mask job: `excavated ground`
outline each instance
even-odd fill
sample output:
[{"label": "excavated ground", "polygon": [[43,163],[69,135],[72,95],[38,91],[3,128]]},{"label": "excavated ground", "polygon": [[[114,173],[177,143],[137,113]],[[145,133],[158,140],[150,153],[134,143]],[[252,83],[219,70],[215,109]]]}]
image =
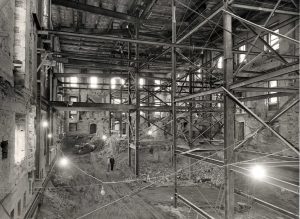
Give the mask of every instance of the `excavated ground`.
[{"label": "excavated ground", "polygon": [[[100,194],[102,183],[92,177],[94,177],[106,182],[113,182],[134,179],[133,175],[127,164],[127,153],[125,150],[116,156],[116,171],[107,173],[106,166],[107,155],[98,149],[90,153],[82,155],[77,155],[72,153],[71,149],[64,148],[64,152],[73,164],[65,168],[54,167],[52,180],[48,185],[44,196],[43,203],[38,214],[37,218],[54,219],[80,218],[95,219],[101,218],[110,219],[119,218],[138,219],[191,218],[202,218],[201,215],[197,215],[195,211],[185,206],[183,203],[179,202],[179,206],[176,210],[172,206],[173,202],[172,197],[174,190],[172,177],[162,180],[141,181],[128,183],[120,183],[104,184],[105,195]],[[194,183],[190,180],[182,180],[179,177],[179,185],[178,192],[214,217],[220,219],[224,218],[223,207],[220,202],[224,197],[224,190],[215,188],[206,183]],[[253,203],[251,199],[247,199],[236,196],[237,201],[253,207],[243,212],[237,211],[235,214],[237,219],[247,219],[251,218],[262,219],[276,219],[289,218]],[[245,182],[244,189],[246,188],[248,193],[256,196],[263,192],[268,194],[260,198],[290,210],[296,210],[298,205],[297,199],[287,200],[292,197],[289,196],[278,199],[274,191],[267,186],[261,187],[261,185],[247,187]],[[142,160],[141,169],[142,174],[151,171],[150,177],[157,175],[165,175],[172,172],[172,168],[164,163],[154,162],[150,162]],[[142,190],[138,190],[150,184],[155,181],[154,185]],[[86,175],[76,167],[86,171],[90,176]]]}]

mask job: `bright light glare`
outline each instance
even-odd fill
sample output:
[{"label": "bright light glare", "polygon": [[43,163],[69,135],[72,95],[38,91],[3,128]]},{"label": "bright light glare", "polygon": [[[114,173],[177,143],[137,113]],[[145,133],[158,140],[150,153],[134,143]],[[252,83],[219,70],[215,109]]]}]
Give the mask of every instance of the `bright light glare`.
[{"label": "bright light glare", "polygon": [[104,134],[102,137],[103,140],[106,140],[107,138],[106,134],[105,136]]},{"label": "bright light glare", "polygon": [[266,174],[265,168],[263,166],[259,165],[257,165],[253,166],[250,170],[251,176],[256,179],[259,180],[261,180],[265,178]]},{"label": "bright light glare", "polygon": [[59,165],[62,167],[66,167],[69,163],[69,162],[68,158],[64,157],[62,157],[59,162]]},{"label": "bright light glare", "polygon": [[103,187],[102,185],[102,187],[100,193],[103,197],[106,193]]},{"label": "bright light glare", "polygon": [[47,121],[43,121],[42,123],[42,127],[45,127],[43,128],[48,127],[48,122]]},{"label": "bright light glare", "polygon": [[148,135],[152,135],[152,131],[150,129],[147,133]]},{"label": "bright light glare", "polygon": [[48,138],[52,138],[52,134],[50,132],[48,135]]}]

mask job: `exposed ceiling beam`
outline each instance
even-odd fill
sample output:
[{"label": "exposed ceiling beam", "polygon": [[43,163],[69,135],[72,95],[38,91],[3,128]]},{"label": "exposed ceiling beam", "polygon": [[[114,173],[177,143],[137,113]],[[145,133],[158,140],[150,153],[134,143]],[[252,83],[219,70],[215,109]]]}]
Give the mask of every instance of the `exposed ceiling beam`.
[{"label": "exposed ceiling beam", "polygon": [[43,35],[52,34],[57,35],[61,35],[86,38],[96,39],[107,40],[125,42],[135,43],[147,45],[158,46],[174,47],[183,49],[200,50],[207,50],[219,52],[223,52],[223,49],[205,47],[193,46],[178,44],[167,43],[163,42],[158,42],[143,40],[129,39],[117,37],[101,36],[89,34],[72,33],[52,30],[48,30],[44,31],[38,31],[38,34]]},{"label": "exposed ceiling beam", "polygon": [[[271,8],[262,7],[258,6],[253,6],[244,4],[240,4],[234,3],[235,4],[231,4],[231,7],[242,9],[251,10],[267,12],[272,12],[273,9]],[[299,16],[299,12],[290,10],[284,10],[276,9],[275,12],[276,13],[290,15]]]},{"label": "exposed ceiling beam", "polygon": [[72,1],[68,0],[52,0],[52,4],[57,5],[58,5],[77,10],[88,12],[95,14],[114,18],[126,21],[130,23],[160,23],[164,24],[167,20],[146,20],[140,19],[137,17],[127,14],[98,7],[90,5]]}]

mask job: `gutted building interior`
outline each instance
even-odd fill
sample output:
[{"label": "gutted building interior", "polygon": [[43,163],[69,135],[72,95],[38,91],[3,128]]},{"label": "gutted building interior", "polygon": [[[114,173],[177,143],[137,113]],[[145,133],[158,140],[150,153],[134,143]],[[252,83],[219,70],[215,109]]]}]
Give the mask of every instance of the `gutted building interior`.
[{"label": "gutted building interior", "polygon": [[0,219],[62,219],[71,218],[144,219],[183,218],[234,219],[280,219],[299,218],[299,0],[266,0],[260,1],[238,0],[0,0]]}]

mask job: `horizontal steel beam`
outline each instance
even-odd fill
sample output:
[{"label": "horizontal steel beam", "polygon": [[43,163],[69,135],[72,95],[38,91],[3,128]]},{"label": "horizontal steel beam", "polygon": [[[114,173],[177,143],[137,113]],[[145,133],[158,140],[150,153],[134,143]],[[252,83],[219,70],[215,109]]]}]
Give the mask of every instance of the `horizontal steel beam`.
[{"label": "horizontal steel beam", "polygon": [[179,44],[173,43],[159,42],[143,40],[132,39],[117,37],[106,36],[102,36],[91,34],[84,34],[71,32],[67,32],[51,30],[46,30],[44,31],[38,31],[38,34],[43,35],[52,34],[57,35],[61,35],[77,37],[86,38],[96,39],[107,40],[125,42],[135,43],[140,44],[158,46],[176,47],[177,48],[195,50],[207,50],[212,51],[223,52],[223,49],[205,47],[193,46]]},{"label": "horizontal steel beam", "polygon": [[65,111],[109,111],[126,112],[130,110],[134,110],[136,109],[135,105],[117,104],[101,103],[97,103],[77,102],[73,102],[71,105],[68,101],[62,102],[64,101],[52,101],[51,104],[51,106],[58,110]]},{"label": "horizontal steel beam", "polygon": [[68,0],[52,0],[52,4],[74,9],[99,15],[115,18],[117,19],[124,20],[131,23],[138,23],[143,22],[147,23],[150,21],[146,20],[143,20],[133,16],[123,13],[106,9],[103,8],[77,2]]},{"label": "horizontal steel beam", "polygon": [[274,97],[281,97],[290,96],[294,94],[292,93],[282,93],[278,92],[278,93],[269,94],[261,95],[252,96],[239,98],[240,101],[245,102],[250,101],[254,101],[258,100],[271,98]]},{"label": "horizontal steel beam", "polygon": [[221,167],[224,166],[224,162],[219,160],[215,159],[200,155],[189,152],[187,151],[189,150],[176,148],[175,153],[178,155],[186,156],[187,157],[194,158],[194,159],[213,164]]},{"label": "horizontal steel beam", "polygon": [[298,93],[299,91],[299,89],[297,88],[291,88],[277,87],[273,88],[263,87],[239,87],[234,89],[235,91],[248,92],[273,92],[290,93]]},{"label": "horizontal steel beam", "polygon": [[183,97],[179,97],[175,99],[175,102],[180,102],[190,99],[203,96],[219,93],[222,93],[223,91],[223,89],[221,88],[216,88],[214,89],[209,90],[205,91],[204,91],[197,93],[189,95]]},{"label": "horizontal steel beam", "polygon": [[268,158],[272,158],[280,160],[289,161],[298,161],[299,163],[299,158],[295,157],[288,156],[276,155],[271,154],[267,153],[259,152],[256,151],[242,150],[241,153],[250,154],[252,154],[256,156],[256,155],[267,156]]},{"label": "horizontal steel beam", "polygon": [[[65,111],[110,111],[123,112],[127,112],[130,110],[136,110],[136,105],[120,104],[98,103],[78,102],[74,102],[70,104],[68,101],[52,101],[50,105],[56,109],[58,110]],[[170,112],[171,110],[171,106],[141,106],[139,107],[140,111],[165,112]],[[219,111],[209,109],[195,108],[193,112],[221,112]],[[186,107],[180,106],[178,106],[177,109],[179,111],[187,111]]]},{"label": "horizontal steel beam", "polygon": [[[256,6],[247,5],[243,4],[234,3],[230,5],[232,7],[242,9],[251,10],[267,12],[272,12],[273,10],[272,8],[268,8],[264,7]],[[290,10],[284,10],[276,9],[274,12],[274,13],[290,15],[299,16],[299,12]]]}]

